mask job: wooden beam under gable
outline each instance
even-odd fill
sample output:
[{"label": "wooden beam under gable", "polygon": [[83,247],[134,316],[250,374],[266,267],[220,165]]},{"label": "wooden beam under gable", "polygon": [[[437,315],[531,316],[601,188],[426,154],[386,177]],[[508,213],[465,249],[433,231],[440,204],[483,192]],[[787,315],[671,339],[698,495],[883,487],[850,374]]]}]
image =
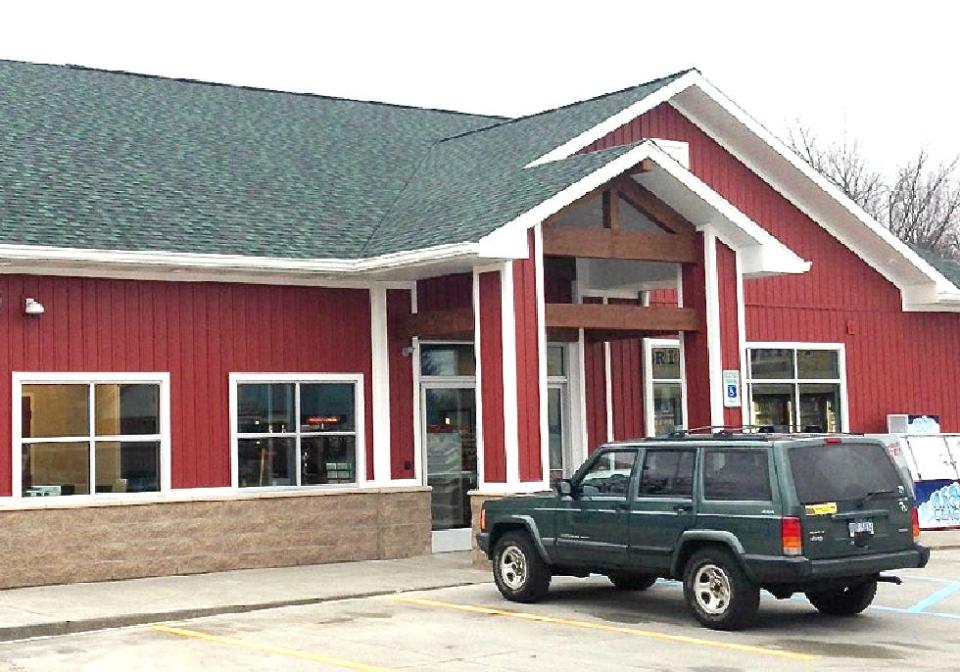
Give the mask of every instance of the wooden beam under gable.
[{"label": "wooden beam under gable", "polygon": [[472,308],[463,308],[446,310],[424,311],[410,315],[406,323],[407,337],[434,338],[441,339],[466,338],[473,339],[474,319]]},{"label": "wooden beam under gable", "polygon": [[620,213],[617,192],[610,189],[602,191],[602,223],[604,228],[611,231],[618,231],[620,227]]},{"label": "wooden beam under gable", "polygon": [[546,303],[545,308],[545,321],[547,329],[576,329],[581,328],[600,332],[627,331],[655,333],[675,333],[701,330],[701,314],[692,308],[663,307],[644,307],[620,304],[568,304]]},{"label": "wooden beam under gable", "polygon": [[662,228],[672,233],[684,233],[692,235],[695,231],[695,227],[685,218],[647,189],[631,178],[621,176],[613,181],[614,188],[626,202]]},{"label": "wooden beam under gable", "polygon": [[699,251],[696,238],[692,235],[642,232],[606,229],[583,226],[550,226],[543,229],[543,253],[548,256],[563,257],[687,263],[698,263]]}]

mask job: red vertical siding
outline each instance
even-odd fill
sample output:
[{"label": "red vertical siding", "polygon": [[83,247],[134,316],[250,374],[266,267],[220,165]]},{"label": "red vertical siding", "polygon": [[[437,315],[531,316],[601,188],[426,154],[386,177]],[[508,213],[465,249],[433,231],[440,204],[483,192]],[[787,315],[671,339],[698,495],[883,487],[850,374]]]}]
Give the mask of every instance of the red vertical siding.
[{"label": "red vertical siding", "polygon": [[960,374],[960,316],[952,314],[901,312],[899,290],[671,106],[664,104],[637,118],[584,150],[589,151],[656,137],[689,142],[691,171],[739,209],[812,264],[810,272],[799,275],[745,281],[746,341],[784,340],[844,343],[846,347],[848,392],[851,431],[885,432],[887,413],[908,412],[940,414],[944,431],[960,431],[960,402],[955,383]]},{"label": "red vertical siding", "polygon": [[396,289],[387,289],[387,320],[390,398],[390,422],[391,476],[395,479],[415,478],[415,470],[413,382],[413,357],[403,351],[411,344],[406,332],[405,322],[411,312],[412,297],[410,290]]},{"label": "red vertical siding", "polygon": [[480,352],[483,441],[484,477],[486,482],[506,482],[506,466],[504,428],[502,298],[501,274],[497,272],[485,272],[478,275],[480,328],[479,345]]},{"label": "red vertical siding", "polygon": [[[688,332],[684,334],[683,339],[687,394],[688,427],[693,428],[711,425],[709,378],[708,342],[705,324],[698,332]],[[706,316],[705,274],[703,262],[696,264],[687,264],[682,267],[682,290],[684,307],[695,308],[701,315]],[[703,235],[698,233],[699,250],[703,251]]]},{"label": "red vertical siding", "polygon": [[[740,370],[737,297],[736,252],[718,240],[716,244],[716,254],[718,286],[721,358],[722,370]],[[742,426],[741,409],[724,407],[724,424],[728,426]]]},{"label": "red vertical siding", "polygon": [[519,471],[521,481],[535,481],[544,479],[541,461],[539,330],[537,311],[536,257],[539,252],[535,245],[533,229],[528,232],[528,248],[530,252],[529,258],[513,261],[513,270],[516,347],[519,455]]},{"label": "red vertical siding", "polygon": [[[172,484],[176,488],[229,486],[230,478],[229,414],[227,388],[229,372],[358,372],[364,374],[367,463],[372,470],[372,431],[370,317],[369,291],[361,289],[333,289],[209,283],[173,283],[7,275],[0,277],[0,311],[5,325],[0,331],[0,396],[0,435],[7,446],[11,432],[11,372],[73,371],[104,372],[169,371],[171,380]],[[0,495],[10,495],[10,451],[0,451]],[[26,295],[43,302],[46,313],[37,319],[24,316],[22,305]]]},{"label": "red vertical siding", "polygon": [[654,306],[677,306],[677,292],[673,289],[659,289],[650,291],[650,296],[649,305]]},{"label": "red vertical siding", "polygon": [[[611,385],[613,413],[613,435],[615,440],[625,440],[644,436],[642,345],[642,339],[618,339],[610,342],[611,364]],[[638,305],[640,300],[611,299],[609,303],[622,303]]]},{"label": "red vertical siding", "polygon": [[[588,451],[592,452],[607,441],[608,436],[607,423],[606,390],[605,348],[603,342],[592,342],[588,340],[584,345],[584,370],[585,378],[584,383],[588,447]],[[601,299],[590,297],[585,297],[582,303],[600,303]]]},{"label": "red vertical siding", "polygon": [[471,273],[460,273],[421,280],[417,281],[417,307],[419,311],[441,310],[459,308],[468,308],[472,306],[473,288],[473,278]]}]

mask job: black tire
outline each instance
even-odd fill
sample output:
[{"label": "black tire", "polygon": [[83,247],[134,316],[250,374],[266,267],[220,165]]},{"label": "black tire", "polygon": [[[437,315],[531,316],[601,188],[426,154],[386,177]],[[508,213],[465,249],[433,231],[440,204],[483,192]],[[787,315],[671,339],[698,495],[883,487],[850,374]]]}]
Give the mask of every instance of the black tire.
[{"label": "black tire", "polygon": [[633,572],[618,572],[608,574],[608,578],[616,589],[622,591],[643,591],[653,586],[658,576]]},{"label": "black tire", "polygon": [[826,615],[848,617],[857,615],[864,611],[872,602],[876,594],[877,580],[870,580],[865,582],[839,589],[824,591],[814,591],[805,593],[808,599],[818,611]]},{"label": "black tire", "polygon": [[715,630],[738,630],[749,626],[755,618],[759,607],[759,587],[748,578],[738,561],[729,550],[718,546],[709,546],[696,551],[687,562],[683,576],[684,596],[688,606],[702,625]]},{"label": "black tire", "polygon": [[503,597],[512,601],[524,603],[531,603],[539,601],[547,594],[552,576],[549,566],[544,562],[529,535],[521,531],[512,531],[504,534],[495,544],[492,562],[495,582]]}]

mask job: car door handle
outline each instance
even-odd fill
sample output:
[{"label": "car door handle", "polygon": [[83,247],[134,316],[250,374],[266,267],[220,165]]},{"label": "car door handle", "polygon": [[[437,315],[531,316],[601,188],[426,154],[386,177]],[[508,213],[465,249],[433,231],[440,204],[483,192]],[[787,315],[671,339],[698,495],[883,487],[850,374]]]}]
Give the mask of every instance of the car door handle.
[{"label": "car door handle", "polygon": [[679,514],[687,512],[692,511],[693,508],[691,504],[676,504],[673,508],[674,511]]},{"label": "car door handle", "polygon": [[618,503],[614,505],[614,509],[618,511],[625,511],[629,510],[629,504],[625,503]]}]

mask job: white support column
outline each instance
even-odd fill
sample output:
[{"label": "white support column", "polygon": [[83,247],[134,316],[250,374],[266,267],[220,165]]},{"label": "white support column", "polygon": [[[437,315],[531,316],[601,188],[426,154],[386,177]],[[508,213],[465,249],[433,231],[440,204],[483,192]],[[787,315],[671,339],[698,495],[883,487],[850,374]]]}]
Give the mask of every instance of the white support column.
[{"label": "white support column", "polygon": [[741,254],[738,249],[735,254],[737,311],[738,331],[738,348],[740,367],[740,385],[741,423],[745,426],[751,424],[750,411],[746,389],[747,356],[746,349],[746,331],[743,274],[741,263]]},{"label": "white support column", "polygon": [[503,385],[503,413],[506,478],[507,487],[519,485],[519,439],[518,432],[519,426],[517,392],[516,329],[514,293],[513,262],[507,262],[502,266],[501,279],[501,298]]},{"label": "white support column", "polygon": [[[614,441],[614,410],[612,386],[612,366],[611,345],[608,340],[603,343],[604,349],[604,380],[607,439],[608,443]],[[608,304],[608,300],[605,296],[602,300],[603,304]]]},{"label": "white support column", "polygon": [[710,415],[711,425],[718,426],[724,424],[722,375],[722,357],[720,327],[719,283],[716,253],[717,237],[712,227],[706,225],[703,229],[707,343],[708,356]]},{"label": "white support column", "polygon": [[372,377],[373,454],[374,482],[378,484],[388,484],[391,480],[391,436],[390,413],[389,358],[387,322],[386,286],[376,285],[370,288]]}]

